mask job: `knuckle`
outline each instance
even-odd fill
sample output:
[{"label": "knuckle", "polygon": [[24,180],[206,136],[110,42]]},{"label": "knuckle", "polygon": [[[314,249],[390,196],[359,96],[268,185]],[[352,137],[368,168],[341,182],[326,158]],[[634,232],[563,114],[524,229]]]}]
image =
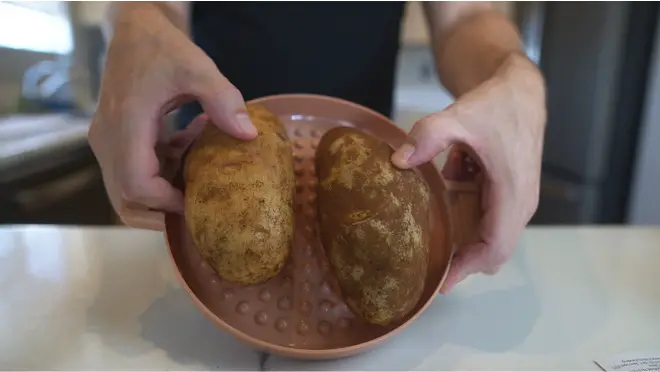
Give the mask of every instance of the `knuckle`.
[{"label": "knuckle", "polygon": [[144,197],[144,190],[137,181],[131,178],[123,178],[120,182],[121,197],[124,201],[131,202],[137,202]]},{"label": "knuckle", "polygon": [[540,201],[539,198],[538,191],[531,199],[529,203],[529,205],[526,211],[526,217],[528,220],[532,218],[534,216],[538,209]]},{"label": "knuckle", "polygon": [[540,182],[534,185],[531,189],[529,206],[528,213],[528,217],[530,218],[535,214],[538,209],[540,201]]},{"label": "knuckle", "polygon": [[431,147],[436,151],[431,151],[435,153],[444,150],[437,147],[444,147],[443,141],[444,137],[444,133],[440,128],[434,115],[430,115],[421,119],[414,124],[409,136],[409,141],[413,143],[416,146],[420,146],[424,148]]},{"label": "knuckle", "polygon": [[108,156],[107,152],[112,150],[113,148],[112,144],[107,144],[110,140],[107,135],[105,135],[103,129],[98,121],[94,120],[90,126],[87,135],[87,139],[90,149],[92,153],[96,159],[99,165],[103,169],[106,165]]},{"label": "knuckle", "polygon": [[140,223],[139,219],[136,219],[127,209],[126,212],[122,214],[119,215],[119,219],[120,219],[122,224],[129,227],[136,228],[142,228],[142,226]]},{"label": "knuckle", "polygon": [[88,129],[88,131],[87,135],[88,141],[93,150],[97,148],[98,148],[100,133],[100,120],[97,115],[97,117],[94,117]]},{"label": "knuckle", "polygon": [[511,253],[507,249],[503,249],[503,247],[499,246],[491,246],[489,250],[489,257],[487,266],[494,274],[498,271],[500,267],[506,263],[510,257]]},{"label": "knuckle", "polygon": [[431,135],[437,131],[441,117],[441,113],[435,113],[426,116],[420,119],[415,123],[413,128],[413,132],[419,135]]},{"label": "knuckle", "polygon": [[224,85],[221,91],[228,96],[231,96],[241,100],[243,99],[242,94],[238,88],[234,85],[228,82],[228,83]]},{"label": "knuckle", "polygon": [[[511,193],[506,197],[515,201],[515,208],[522,221],[520,222],[525,224],[531,219],[539,208],[540,200],[540,188],[537,182],[534,184],[527,182],[523,179],[516,183],[515,186],[511,188]],[[523,194],[522,198],[516,197]]]},{"label": "knuckle", "polygon": [[500,270],[502,265],[497,265],[499,266],[494,266],[486,268],[483,272],[486,275],[491,275],[489,276],[496,275]]},{"label": "knuckle", "polygon": [[197,65],[195,64],[178,64],[173,69],[174,78],[178,85],[185,88],[192,88],[205,81],[205,80],[200,77],[201,74]]},{"label": "knuckle", "polygon": [[114,206],[115,211],[117,216],[123,224],[131,226],[131,220],[128,206],[127,205],[125,200],[121,199],[117,201],[117,205]]},{"label": "knuckle", "polygon": [[132,219],[125,214],[118,214],[119,218],[122,224],[127,226],[131,227],[133,226],[132,221]]},{"label": "knuckle", "polygon": [[223,78],[221,79],[225,81],[218,82],[211,88],[214,94],[222,98],[223,102],[226,102],[232,104],[240,102],[243,100],[242,95],[238,89],[232,84]]},{"label": "knuckle", "polygon": [[238,91],[221,73],[213,61],[208,56],[204,55],[201,59],[191,63],[178,63],[175,69],[176,80],[179,86],[186,90],[199,94],[233,94]]},{"label": "knuckle", "polygon": [[209,62],[205,59],[209,58],[204,55],[202,58],[191,60],[187,57],[182,57],[174,58],[167,67],[176,82],[181,86],[194,86],[206,82],[209,68],[207,66]]},{"label": "knuckle", "polygon": [[234,97],[238,94],[238,90],[223,77],[212,76],[207,74],[205,79],[195,80],[190,80],[186,89],[195,95],[201,98],[221,97],[225,99]]}]

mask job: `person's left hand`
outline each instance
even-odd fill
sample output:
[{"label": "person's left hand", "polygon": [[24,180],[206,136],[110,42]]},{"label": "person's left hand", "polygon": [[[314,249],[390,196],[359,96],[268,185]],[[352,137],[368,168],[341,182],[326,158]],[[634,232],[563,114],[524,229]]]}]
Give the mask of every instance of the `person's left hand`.
[{"label": "person's left hand", "polygon": [[409,168],[430,161],[453,144],[467,145],[485,173],[482,197],[483,216],[479,228],[480,242],[463,247],[459,247],[442,290],[446,294],[467,276],[476,273],[495,274],[513,253],[522,232],[538,207],[543,138],[546,119],[545,88],[540,71],[527,58],[515,58],[506,62],[493,77],[457,99],[455,103],[444,110],[424,118],[417,122],[410,132],[408,142],[399,148],[392,157],[393,164],[401,168]]}]

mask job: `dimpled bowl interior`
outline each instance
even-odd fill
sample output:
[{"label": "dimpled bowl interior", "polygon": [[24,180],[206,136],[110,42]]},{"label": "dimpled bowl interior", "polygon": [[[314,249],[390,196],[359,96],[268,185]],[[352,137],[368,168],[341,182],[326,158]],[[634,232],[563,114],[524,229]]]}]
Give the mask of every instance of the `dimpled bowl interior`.
[{"label": "dimpled bowl interior", "polygon": [[[338,99],[312,95],[279,95],[251,101],[263,105],[276,114],[285,125],[294,151],[296,182],[295,209],[295,239],[292,254],[280,274],[263,284],[245,287],[221,280],[202,259],[193,245],[182,216],[174,214],[166,214],[166,236],[171,255],[182,285],[202,312],[217,326],[258,349],[281,355],[306,359],[324,359],[348,356],[370,349],[402,329],[427,307],[439,289],[449,266],[452,250],[450,241],[444,183],[437,169],[430,163],[416,169],[432,190],[430,236],[431,255],[423,296],[414,311],[403,321],[386,327],[369,324],[357,318],[350,312],[340,296],[338,286],[323,250],[318,233],[316,210],[316,193],[317,179],[314,167],[315,150],[321,136],[328,130],[337,126],[353,126],[378,137],[395,147],[403,143],[407,135],[385,117],[366,108]],[[180,188],[182,184],[180,178],[175,184]]]}]

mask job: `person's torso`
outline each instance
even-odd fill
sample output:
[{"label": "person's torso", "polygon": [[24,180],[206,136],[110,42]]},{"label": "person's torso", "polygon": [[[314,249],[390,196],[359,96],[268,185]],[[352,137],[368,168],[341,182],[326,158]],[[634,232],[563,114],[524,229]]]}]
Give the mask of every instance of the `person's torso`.
[{"label": "person's torso", "polygon": [[193,40],[215,61],[221,71],[241,92],[246,100],[274,94],[291,93],[312,93],[338,97],[364,105],[389,116],[391,112],[395,68],[399,42],[400,25],[405,2],[195,2],[192,9],[191,27]]}]

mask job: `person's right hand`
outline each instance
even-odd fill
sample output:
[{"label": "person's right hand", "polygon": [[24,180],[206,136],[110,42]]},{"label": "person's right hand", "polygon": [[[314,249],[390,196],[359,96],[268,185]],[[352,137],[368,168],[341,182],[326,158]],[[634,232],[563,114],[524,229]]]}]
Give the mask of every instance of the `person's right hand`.
[{"label": "person's right hand", "polygon": [[[162,174],[165,157],[176,162],[185,149],[203,128],[208,119],[229,135],[246,140],[256,137],[257,133],[246,112],[245,104],[241,94],[219,71],[213,61],[189,39],[187,35],[173,24],[158,7],[145,5],[117,14],[114,33],[108,49],[99,103],[89,130],[89,143],[100,165],[106,189],[113,207],[124,223],[132,227],[163,230],[163,211],[183,212],[183,197]],[[178,106],[192,100],[199,101],[205,113],[197,118],[183,131],[165,139],[163,117]]]}]

